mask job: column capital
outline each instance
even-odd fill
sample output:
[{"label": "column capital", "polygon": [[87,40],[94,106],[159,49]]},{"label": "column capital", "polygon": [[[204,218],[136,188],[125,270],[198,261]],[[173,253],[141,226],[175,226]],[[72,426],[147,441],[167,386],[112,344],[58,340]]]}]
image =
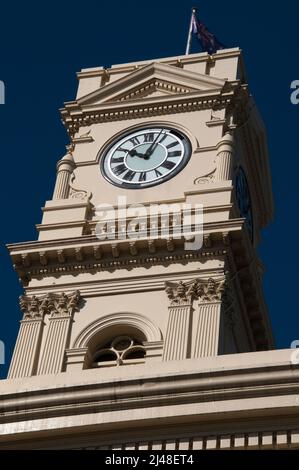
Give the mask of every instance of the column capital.
[{"label": "column capital", "polygon": [[198,298],[198,279],[190,282],[185,282],[180,281],[179,283],[171,282],[165,282],[165,290],[168,297],[170,301],[170,305],[173,306],[187,305],[191,303]]},{"label": "column capital", "polygon": [[76,291],[70,294],[65,294],[64,292],[60,294],[52,294],[51,299],[52,302],[51,307],[51,318],[65,318],[72,317],[73,313],[78,310],[79,305],[82,298],[79,291]]},{"label": "column capital", "polygon": [[41,297],[33,296],[29,296],[23,295],[19,297],[19,302],[20,308],[23,314],[23,321],[34,320],[42,320],[44,316],[49,310],[49,303],[50,299],[49,295]]},{"label": "column capital", "polygon": [[218,151],[216,159],[217,166],[215,175],[215,179],[219,181],[231,180],[232,178],[233,157],[234,153],[234,141],[233,137],[231,133],[226,133],[222,139],[217,145]]},{"label": "column capital", "polygon": [[199,283],[198,290],[198,294],[201,303],[221,302],[223,294],[225,290],[226,280],[222,279],[216,280],[212,278],[208,278],[210,279],[203,281]]},{"label": "column capital", "polygon": [[217,279],[210,278],[205,280],[201,279],[197,279],[187,282],[183,282],[181,281],[177,283],[173,282],[165,282],[165,290],[170,302],[170,306],[176,306],[192,304],[193,300],[200,300],[200,303],[217,302],[221,301],[226,287],[226,282],[225,278]]},{"label": "column capital", "polygon": [[218,155],[223,152],[226,152],[233,153],[235,148],[234,139],[233,135],[231,132],[227,132],[220,141],[217,146],[218,151],[217,153]]},{"label": "column capital", "polygon": [[81,300],[82,299],[79,291],[74,292],[69,294],[61,293],[58,294],[50,293],[46,295],[38,297],[34,295],[32,296],[22,295],[19,300],[20,308],[23,313],[23,321],[34,320],[42,320],[47,313],[53,317],[70,317],[76,311]]},{"label": "column capital", "polygon": [[75,168],[75,164],[73,156],[71,152],[69,151],[62,159],[57,162],[57,171],[67,171],[71,173],[72,173]]}]

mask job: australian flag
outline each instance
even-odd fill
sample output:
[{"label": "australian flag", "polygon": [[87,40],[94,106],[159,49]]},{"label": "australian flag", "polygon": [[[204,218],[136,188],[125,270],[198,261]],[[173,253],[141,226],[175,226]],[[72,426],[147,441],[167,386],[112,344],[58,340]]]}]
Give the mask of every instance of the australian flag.
[{"label": "australian flag", "polygon": [[197,37],[200,42],[203,51],[213,55],[217,50],[225,49],[225,46],[218,40],[214,34],[210,32],[207,28],[201,21],[197,19],[195,14],[193,14],[192,19],[192,33],[197,35]]}]

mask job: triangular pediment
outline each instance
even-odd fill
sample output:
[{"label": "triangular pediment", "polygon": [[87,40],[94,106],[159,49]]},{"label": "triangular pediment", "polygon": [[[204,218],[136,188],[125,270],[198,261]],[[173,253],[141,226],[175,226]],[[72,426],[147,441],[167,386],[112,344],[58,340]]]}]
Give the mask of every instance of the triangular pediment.
[{"label": "triangular pediment", "polygon": [[176,66],[157,63],[153,63],[136,70],[117,80],[104,86],[97,90],[87,95],[80,98],[77,103],[81,106],[90,106],[136,100],[159,97],[166,97],[170,95],[184,95],[192,93],[222,90],[225,85],[225,80],[216,78],[202,74],[184,70]]},{"label": "triangular pediment", "polygon": [[197,91],[195,87],[192,87],[177,83],[156,78],[153,78],[149,80],[136,86],[131,88],[109,100],[114,102],[117,101],[126,101],[137,100],[141,98],[153,97],[157,97],[171,95],[188,93],[192,92]]}]

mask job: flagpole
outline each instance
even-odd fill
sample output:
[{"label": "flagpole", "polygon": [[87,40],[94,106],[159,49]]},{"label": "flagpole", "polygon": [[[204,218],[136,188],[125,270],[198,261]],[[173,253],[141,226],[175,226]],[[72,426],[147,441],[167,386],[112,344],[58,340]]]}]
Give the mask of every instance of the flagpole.
[{"label": "flagpole", "polygon": [[190,54],[192,38],[192,32],[193,22],[193,18],[197,11],[197,8],[195,7],[193,7],[192,10],[190,22],[190,25],[189,30],[187,43],[185,55],[186,55]]}]

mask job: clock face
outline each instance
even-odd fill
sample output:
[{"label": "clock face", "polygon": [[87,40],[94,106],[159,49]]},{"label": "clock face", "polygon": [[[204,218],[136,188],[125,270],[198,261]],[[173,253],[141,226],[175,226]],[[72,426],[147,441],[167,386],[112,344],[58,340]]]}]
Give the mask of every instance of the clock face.
[{"label": "clock face", "polygon": [[166,128],[160,128],[145,128],[126,135],[120,138],[111,145],[102,158],[101,163],[101,170],[105,178],[110,182],[118,186],[128,188],[143,188],[159,184],[169,179],[178,173],[185,166],[191,155],[191,146],[188,139],[184,136],[176,131]]},{"label": "clock face", "polygon": [[248,184],[246,176],[244,170],[240,167],[238,170],[235,181],[236,195],[237,202],[239,208],[240,216],[245,219],[245,223],[252,242],[253,240],[253,215],[252,211],[251,198]]}]

